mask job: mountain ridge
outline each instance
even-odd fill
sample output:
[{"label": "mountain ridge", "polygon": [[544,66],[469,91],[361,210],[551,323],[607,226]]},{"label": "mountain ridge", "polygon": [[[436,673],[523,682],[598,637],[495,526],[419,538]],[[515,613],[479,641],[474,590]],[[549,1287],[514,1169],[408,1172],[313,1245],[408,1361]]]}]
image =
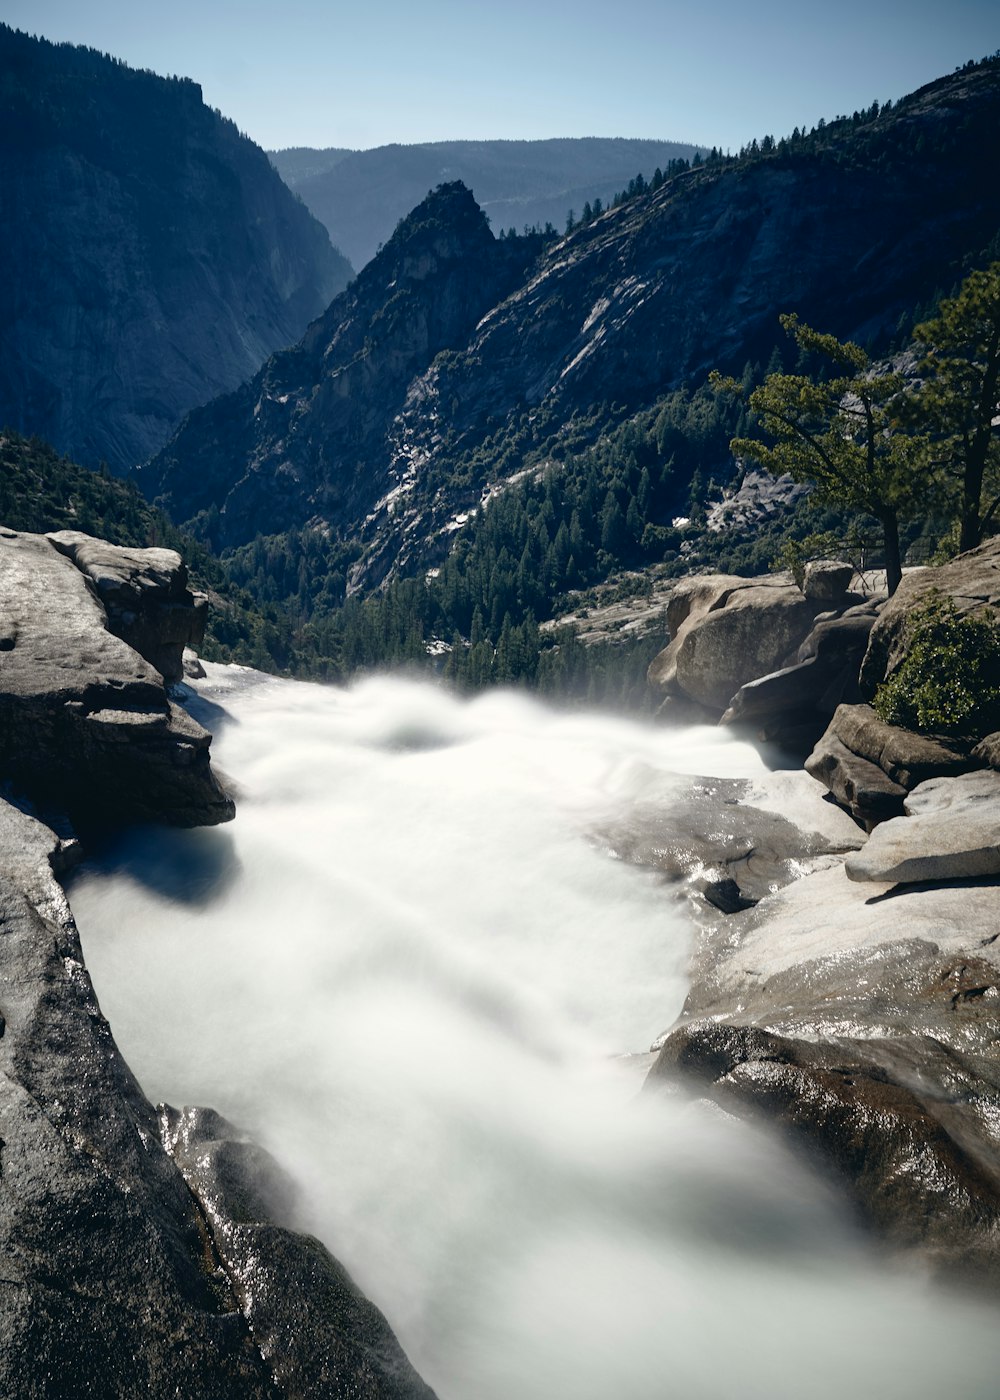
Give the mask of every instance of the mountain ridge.
[{"label": "mountain ridge", "polygon": [[356,267],[364,266],[391,234],[398,221],[436,185],[461,180],[471,190],[495,230],[552,225],[561,231],[571,210],[578,216],[586,205],[598,199],[605,205],[640,172],[646,177],[673,160],[690,159],[700,148],[690,143],[616,137],[564,138],[533,140],[459,140],[421,143],[392,143],[362,151],[300,148],[268,153],[282,177],[327,228],[335,245],[342,247]]},{"label": "mountain ridge", "polygon": [[[215,543],[236,546],[262,533],[310,524],[357,545],[349,587],[366,593],[394,575],[440,563],[486,494],[526,470],[543,470],[684,385],[698,385],[713,366],[736,370],[755,358],[763,362],[782,340],[777,313],[790,309],[835,334],[888,343],[901,318],[960,279],[972,259],[984,257],[1000,226],[1000,167],[989,135],[1000,121],[1000,63],[992,59],[930,84],[898,104],[846,118],[740,159],[709,161],[635,197],[555,242],[496,238],[478,245],[486,263],[497,248],[522,249],[524,276],[488,306],[480,294],[466,309],[467,335],[410,360],[377,433],[362,420],[380,393],[379,357],[366,357],[365,394],[324,424],[331,384],[347,370],[341,347],[348,322],[358,346],[381,335],[382,362],[393,359],[386,307],[397,294],[389,262],[374,261],[296,349],[276,358],[242,392],[241,413],[216,403],[189,419],[143,475],[143,489],[164,499],[178,521],[216,509]],[[234,509],[233,484],[253,482],[255,509]],[[280,422],[268,427],[273,382],[287,398]],[[336,464],[352,455],[350,493]],[[393,241],[395,259],[404,257],[405,222]],[[636,529],[664,518],[640,515]],[[185,500],[185,479],[197,485]]]}]

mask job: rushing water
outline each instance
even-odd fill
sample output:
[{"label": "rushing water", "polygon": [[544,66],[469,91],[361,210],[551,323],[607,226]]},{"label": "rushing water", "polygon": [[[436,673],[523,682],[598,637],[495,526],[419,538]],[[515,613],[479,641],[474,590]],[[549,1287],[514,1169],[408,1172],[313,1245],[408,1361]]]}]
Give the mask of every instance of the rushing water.
[{"label": "rushing water", "polygon": [[656,877],[613,860],[593,835],[638,799],[668,801],[676,772],[754,776],[762,767],[754,751],[713,730],[672,732],[601,716],[562,716],[521,698],[496,693],[465,703],[426,683],[381,679],[347,690],[257,679],[251,673],[212,668],[216,761],[237,783],[239,815],[232,827],[184,833],[134,832],[77,881],[71,894],[96,988],[124,1053],[152,1099],[214,1105],[268,1146],[302,1186],[300,1225],[320,1235],[388,1315],[412,1359],[444,1400],[809,1400],[813,1397],[995,1397],[1000,1349],[991,1317],[879,1264],[826,1190],[771,1142],[705,1105],[640,1090],[640,1053],[681,1009],[689,935],[683,906]]}]

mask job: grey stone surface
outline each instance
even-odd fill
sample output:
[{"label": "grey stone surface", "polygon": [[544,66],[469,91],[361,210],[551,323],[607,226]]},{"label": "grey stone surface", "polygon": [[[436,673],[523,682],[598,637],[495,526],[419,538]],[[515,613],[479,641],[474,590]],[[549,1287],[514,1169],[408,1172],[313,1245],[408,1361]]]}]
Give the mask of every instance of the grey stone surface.
[{"label": "grey stone surface", "polygon": [[877,826],[864,847],[847,858],[845,870],[850,880],[910,883],[1000,875],[1000,774],[990,770],[951,778],[935,778],[916,787],[904,803],[906,815]]},{"label": "grey stone surface", "polygon": [[853,565],[834,560],[820,560],[807,563],[804,570],[803,591],[805,597],[812,602],[829,604],[838,602],[846,596],[850,588],[855,572]]},{"label": "grey stone surface", "polygon": [[754,901],[797,878],[803,870],[861,846],[865,836],[842,810],[819,797],[819,789],[802,771],[776,772],[751,781],[704,777],[676,778],[668,793],[658,800],[636,801],[626,816],[595,833],[603,845],[628,863],[659,870],[671,881],[683,882],[700,895],[719,883],[743,901]]},{"label": "grey stone surface", "polygon": [[1000,1286],[1000,1061],[997,1057],[1000,978],[997,911],[1000,886],[995,880],[896,888],[850,882],[837,860],[766,896],[752,909],[722,917],[703,906],[690,993],[682,1017],[666,1038],[649,1083],[683,1081],[735,1112],[777,1123],[838,1181],[870,1228],[891,1247],[918,1256],[923,1264],[956,1278]]},{"label": "grey stone surface", "polygon": [[679,691],[700,704],[723,712],[740,687],[781,667],[786,657],[795,651],[812,626],[814,611],[789,576],[776,575],[749,580],[722,575],[702,575],[680,583],[667,609],[671,642],[654,660],[649,671],[650,682],[664,695]]},{"label": "grey stone surface", "polygon": [[80,532],[65,530],[47,535],[59,552],[67,556],[91,583],[105,611],[109,629],[151,663],[168,683],[182,679],[184,647],[198,645],[204,637],[207,614],[207,598],[189,591],[187,569],[176,551],[161,548],[133,549],[116,546]]},{"label": "grey stone surface", "polygon": [[67,809],[80,827],[135,820],[194,825],[229,820],[234,805],[221,788],[209,764],[210,735],[167,698],[160,673],[107,627],[107,616],[88,577],[46,537],[6,531],[0,543],[0,772],[36,799]]}]

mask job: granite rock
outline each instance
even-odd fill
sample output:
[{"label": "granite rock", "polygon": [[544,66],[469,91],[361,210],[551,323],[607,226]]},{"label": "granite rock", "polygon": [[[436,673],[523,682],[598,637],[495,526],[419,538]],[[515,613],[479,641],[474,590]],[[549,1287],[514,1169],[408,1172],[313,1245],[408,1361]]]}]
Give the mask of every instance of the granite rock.
[{"label": "granite rock", "polygon": [[839,602],[848,594],[855,571],[853,565],[831,560],[818,560],[809,562],[805,566],[802,590],[809,602],[830,604]]},{"label": "granite rock", "polygon": [[902,814],[905,793],[931,777],[959,775],[975,765],[966,752],[941,739],[921,735],[881,722],[869,705],[838,705],[830,724],[805,763],[806,771],[829,788],[837,800],[847,807],[859,822],[870,825]]},{"label": "granite rock", "polygon": [[916,787],[904,803],[906,815],[877,826],[864,847],[846,860],[845,869],[850,880],[907,883],[1000,875],[1000,774],[991,770],[931,780]]},{"label": "granite rock", "polygon": [[131,821],[158,821],[187,826],[231,819],[234,807],[209,767],[209,734],[167,697],[161,674],[111,630],[92,581],[46,537],[5,531],[0,538],[0,772],[33,798],[67,811],[80,828]]},{"label": "granite rock", "polygon": [[945,1275],[1000,1287],[1000,1064],[997,1057],[1000,996],[996,879],[896,887],[850,882],[837,860],[767,895],[752,909],[723,916],[703,906],[689,995],[680,1021],[665,1038],[649,1084],[683,1082],[734,1112],[778,1124],[809,1157],[835,1179],[878,1238]]},{"label": "granite rock", "polygon": [[196,646],[203,640],[207,616],[207,598],[188,589],[188,572],[178,553],[164,548],[135,549],[116,546],[80,532],[64,530],[47,535],[55,547],[75,564],[92,585],[106,613],[108,629],[152,664],[168,684],[183,677],[183,654],[185,647]]},{"label": "granite rock", "polygon": [[789,576],[777,575],[751,580],[722,575],[703,575],[681,584],[667,612],[671,641],[650,665],[649,681],[665,695],[678,691],[699,703],[721,713],[741,686],[779,668],[789,654],[794,652],[811,628],[815,612]]}]

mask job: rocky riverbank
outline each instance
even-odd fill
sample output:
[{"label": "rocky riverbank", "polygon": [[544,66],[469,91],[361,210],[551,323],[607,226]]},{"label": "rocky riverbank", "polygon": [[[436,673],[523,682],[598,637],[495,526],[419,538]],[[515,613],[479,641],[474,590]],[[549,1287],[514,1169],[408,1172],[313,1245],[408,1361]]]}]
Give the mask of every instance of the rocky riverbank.
[{"label": "rocky riverbank", "polygon": [[[786,868],[763,894],[729,863],[729,901],[694,898],[699,928],[690,993],[680,1020],[663,1039],[648,1085],[687,1083],[735,1113],[776,1123],[847,1191],[861,1219],[887,1244],[954,1278],[1000,1286],[1000,775],[991,764],[998,747],[996,734],[960,743],[919,736],[880,722],[865,701],[906,656],[905,617],[933,591],[951,599],[957,611],[995,614],[1000,606],[1000,542],[994,541],[940,569],[912,571],[891,603],[826,596],[824,612],[788,578],[766,581],[708,578],[684,580],[671,603],[671,643],[650,670],[670,707],[732,722],[752,718],[766,733],[815,745],[805,765],[816,791],[854,817],[854,851],[802,866],[808,843],[786,849]],[[704,857],[721,869],[729,860],[724,840]]]},{"label": "rocky riverbank", "polygon": [[387,1323],[320,1243],[287,1229],[291,1187],[267,1155],[211,1110],[150,1105],[115,1045],[85,968],[75,923],[58,879],[80,848],[75,833],[149,819],[187,826],[231,819],[235,807],[209,765],[210,736],[170,699],[165,683],[180,676],[183,645],[198,641],[204,626],[204,601],[191,595],[179,556],[164,550],[127,551],[72,533],[41,537],[2,530],[0,538],[0,936],[4,955],[0,980],[0,1230],[4,1259],[0,1306],[0,1391],[14,1396],[264,1396],[423,1397],[432,1395],[408,1364]]}]

